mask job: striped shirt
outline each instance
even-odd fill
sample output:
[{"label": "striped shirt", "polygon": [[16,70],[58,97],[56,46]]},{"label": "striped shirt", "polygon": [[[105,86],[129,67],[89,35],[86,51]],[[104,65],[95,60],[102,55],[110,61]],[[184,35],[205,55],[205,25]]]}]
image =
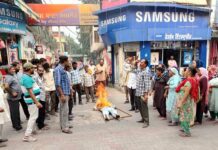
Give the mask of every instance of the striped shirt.
[{"label": "striped shirt", "polygon": [[73,85],[76,85],[81,83],[81,79],[79,70],[77,68],[76,70],[72,70],[71,73],[71,81]]},{"label": "striped shirt", "polygon": [[33,79],[30,75],[24,74],[23,75],[21,78],[20,82],[22,91],[24,95],[24,101],[28,104],[33,104],[34,102],[32,98],[31,98],[29,93],[28,90],[28,89],[32,89],[35,96],[38,101],[40,100],[40,89],[36,82]]},{"label": "striped shirt", "polygon": [[137,75],[136,86],[136,96],[144,96],[145,92],[149,92],[151,89],[151,79],[149,74],[148,74],[146,69],[139,71]]}]

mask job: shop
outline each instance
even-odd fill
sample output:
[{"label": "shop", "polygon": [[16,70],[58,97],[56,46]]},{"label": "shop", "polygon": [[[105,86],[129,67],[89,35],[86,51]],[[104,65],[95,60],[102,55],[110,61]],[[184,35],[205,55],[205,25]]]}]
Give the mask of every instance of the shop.
[{"label": "shop", "polygon": [[[172,55],[176,61],[179,67],[183,67],[188,66],[193,59],[200,59],[206,68],[207,56],[207,40],[211,40],[211,29],[209,25],[210,8],[203,7],[186,6],[177,4],[155,3],[128,3],[121,6],[107,9],[96,12],[99,18],[99,32],[105,44],[112,46],[112,56],[116,50],[117,44],[119,48],[122,47],[121,51],[135,51],[136,55],[139,50],[139,58],[146,58],[151,64],[155,65],[159,63],[163,63],[167,65],[168,58]],[[127,53],[125,56],[134,54]],[[117,67],[114,63],[112,67]],[[129,44],[135,46],[128,46]],[[125,47],[131,47],[129,48],[125,49]]]},{"label": "shop", "polygon": [[1,53],[0,60],[0,64],[1,66],[6,65],[18,60],[21,58],[20,47],[21,46],[20,43],[21,35],[27,34],[26,33],[26,26],[25,15],[18,7],[11,5],[3,3],[0,3],[0,55]]}]

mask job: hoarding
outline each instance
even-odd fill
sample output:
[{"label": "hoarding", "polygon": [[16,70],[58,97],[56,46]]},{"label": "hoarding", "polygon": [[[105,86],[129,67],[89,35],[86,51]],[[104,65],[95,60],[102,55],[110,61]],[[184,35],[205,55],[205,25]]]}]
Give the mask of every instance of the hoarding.
[{"label": "hoarding", "polygon": [[116,6],[122,5],[123,4],[128,3],[128,0],[103,0],[102,3],[102,9],[105,9],[110,8]]},{"label": "hoarding", "polygon": [[100,6],[95,4],[78,4],[80,5],[72,4],[29,4],[28,6],[40,16],[41,21],[39,23],[31,24],[34,25],[55,26],[69,26],[88,25],[97,25],[98,23],[98,17],[93,15],[94,12],[99,10],[100,8]]}]

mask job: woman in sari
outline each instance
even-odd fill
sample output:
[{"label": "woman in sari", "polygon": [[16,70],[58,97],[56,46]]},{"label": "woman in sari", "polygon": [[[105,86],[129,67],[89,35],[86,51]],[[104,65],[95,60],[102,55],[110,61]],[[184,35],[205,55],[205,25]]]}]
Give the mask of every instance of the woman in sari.
[{"label": "woman in sari", "polygon": [[176,118],[175,111],[174,112],[175,108],[177,102],[175,89],[179,84],[181,81],[181,77],[180,77],[177,69],[175,68],[170,68],[169,70],[169,74],[170,78],[167,83],[168,86],[166,87],[168,90],[168,95],[166,101],[166,108],[168,117],[170,122],[169,126],[174,126],[178,124],[178,118]]},{"label": "woman in sari", "polygon": [[198,72],[199,78],[200,95],[200,98],[197,104],[196,120],[196,123],[202,124],[203,113],[204,113],[207,101],[208,91],[208,73],[207,69],[203,68],[199,68]]},{"label": "woman in sari", "polygon": [[196,69],[192,67],[190,67],[186,70],[186,74],[185,72],[187,78],[182,82],[179,85],[176,89],[176,91],[178,94],[179,101],[177,105],[177,106],[179,110],[180,123],[182,130],[181,129],[182,133],[181,132],[180,136],[185,137],[190,137],[191,135],[190,128],[190,124],[193,114],[193,102],[191,101],[195,101],[196,102],[199,98],[198,82],[195,77],[196,71]]},{"label": "woman in sari", "polygon": [[211,117],[210,119],[211,121],[215,121],[216,119],[217,117],[218,119],[218,73],[217,73],[215,74],[214,74],[212,78],[209,82],[209,109]]}]

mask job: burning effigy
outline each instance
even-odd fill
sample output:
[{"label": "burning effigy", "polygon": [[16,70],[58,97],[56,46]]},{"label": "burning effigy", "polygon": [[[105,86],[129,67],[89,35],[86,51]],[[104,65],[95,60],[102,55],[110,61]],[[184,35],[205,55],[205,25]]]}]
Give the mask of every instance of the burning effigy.
[{"label": "burning effigy", "polygon": [[118,114],[118,113],[115,106],[110,102],[109,102],[107,98],[108,96],[108,94],[104,85],[103,84],[99,84],[97,87],[96,95],[98,98],[96,104],[94,108],[94,110],[98,110],[101,111],[103,116],[106,121],[109,121],[111,118],[112,117],[116,119],[118,119],[121,117]]}]

